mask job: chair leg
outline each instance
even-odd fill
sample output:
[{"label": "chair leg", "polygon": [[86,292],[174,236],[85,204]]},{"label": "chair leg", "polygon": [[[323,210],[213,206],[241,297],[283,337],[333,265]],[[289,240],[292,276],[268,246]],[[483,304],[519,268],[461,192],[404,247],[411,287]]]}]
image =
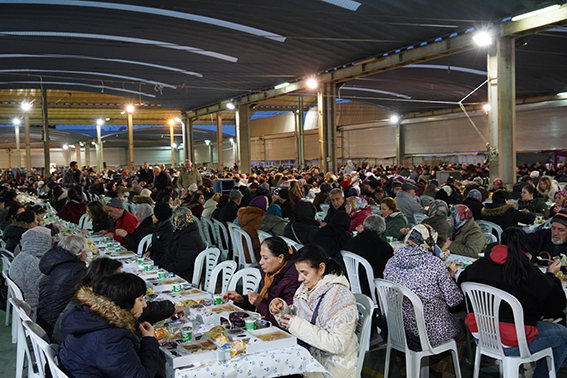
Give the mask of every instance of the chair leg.
[{"label": "chair leg", "polygon": [[12,308],[12,323],[11,327],[12,335],[12,343],[17,343],[18,336],[17,332],[18,328],[21,324],[21,322],[18,315],[15,310],[15,308]]},{"label": "chair leg", "polygon": [[[420,377],[423,378],[429,378],[429,358],[425,356],[422,360],[418,359],[416,360],[416,364],[418,368],[418,371],[420,371]],[[423,365],[422,367],[420,366]]]},{"label": "chair leg", "polygon": [[548,369],[548,374],[549,378],[556,378],[556,375],[554,363],[554,359],[552,355],[548,355],[550,356],[546,356],[546,360]]},{"label": "chair leg", "polygon": [[388,378],[389,372],[390,362],[391,352],[391,348],[389,344],[388,345],[386,349],[385,365],[384,372],[384,378]]},{"label": "chair leg", "polygon": [[6,303],[6,311],[5,326],[11,325],[10,324],[11,304],[8,300],[12,297],[9,295],[9,290],[8,293]]},{"label": "chair leg", "polygon": [[23,330],[19,330],[18,334],[17,350],[16,369],[16,373],[15,378],[22,378],[23,376],[23,371],[25,354],[25,350],[27,341],[24,333]]},{"label": "chair leg", "polygon": [[406,377],[410,378],[411,377],[420,377],[420,360],[416,357],[415,353],[412,353],[406,350]]},{"label": "chair leg", "polygon": [[453,362],[455,377],[458,378],[462,378],[462,376],[459,362],[458,353],[456,349],[451,349],[452,358]]},{"label": "chair leg", "polygon": [[480,369],[481,359],[482,354],[481,356],[480,350],[477,345],[475,353],[474,367],[473,374],[473,378],[479,378]]}]

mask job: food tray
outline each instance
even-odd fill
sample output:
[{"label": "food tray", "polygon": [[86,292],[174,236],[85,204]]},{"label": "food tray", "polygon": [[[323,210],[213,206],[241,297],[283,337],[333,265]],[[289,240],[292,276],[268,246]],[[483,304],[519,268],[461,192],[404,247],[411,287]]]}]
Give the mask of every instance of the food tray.
[{"label": "food tray", "polygon": [[297,338],[275,326],[266,328],[246,331],[257,339],[249,342],[246,347],[246,351],[248,354],[252,354],[274,349],[287,348],[297,345]]},{"label": "food tray", "polygon": [[[169,341],[164,343],[160,343],[160,349],[164,354],[168,365],[172,366],[172,369],[176,369],[194,364],[199,364],[219,361],[225,357],[225,351],[218,351],[216,344],[211,340],[205,336],[202,336],[199,341],[195,340],[190,343],[182,344],[179,340],[175,341]],[[189,348],[195,348],[194,352]],[[173,347],[174,343],[177,346]]]}]

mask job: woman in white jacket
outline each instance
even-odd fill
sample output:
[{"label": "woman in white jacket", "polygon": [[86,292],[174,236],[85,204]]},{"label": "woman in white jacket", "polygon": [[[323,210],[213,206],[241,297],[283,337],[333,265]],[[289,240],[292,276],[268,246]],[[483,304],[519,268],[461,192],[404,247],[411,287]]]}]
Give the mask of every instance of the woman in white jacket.
[{"label": "woman in white jacket", "polygon": [[[287,327],[288,331],[306,344],[312,354],[328,371],[327,377],[346,378],[355,377],[358,356],[357,339],[355,332],[358,315],[355,298],[349,288],[349,283],[343,272],[341,265],[328,257],[322,248],[314,244],[308,244],[293,255],[292,260],[295,264],[301,284],[294,296],[295,314],[290,314],[290,309],[282,299],[274,299],[271,304],[270,309],[282,327]],[[322,375],[318,373],[307,375],[311,377]]]}]

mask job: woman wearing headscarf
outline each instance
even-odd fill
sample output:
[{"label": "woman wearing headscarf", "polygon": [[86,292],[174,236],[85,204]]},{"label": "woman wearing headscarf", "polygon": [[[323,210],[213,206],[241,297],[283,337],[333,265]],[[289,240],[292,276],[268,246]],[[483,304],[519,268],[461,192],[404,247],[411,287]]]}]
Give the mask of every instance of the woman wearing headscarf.
[{"label": "woman wearing headscarf", "polygon": [[166,253],[169,249],[173,239],[173,226],[171,220],[172,210],[169,204],[158,204],[153,210],[153,214],[152,218],[154,230],[152,236],[152,242],[150,247],[146,254],[159,266],[164,267],[166,263]]},{"label": "woman wearing headscarf", "polygon": [[136,211],[135,215],[139,223],[131,235],[126,230],[122,229],[116,229],[115,234],[122,237],[125,244],[129,246],[129,248],[136,252],[139,244],[144,237],[154,232],[154,228],[152,216],[153,216],[153,210],[151,206],[144,203],[139,206]]},{"label": "woman wearing headscarf", "polygon": [[341,250],[345,249],[346,243],[351,239],[351,235],[349,231],[351,220],[347,213],[343,212],[338,212],[333,216],[332,216],[328,223],[317,231],[313,238],[312,243],[316,244],[322,247],[328,256],[340,262],[342,261],[342,257],[340,253]]},{"label": "woman wearing headscarf", "polygon": [[434,200],[429,204],[428,217],[421,223],[430,225],[438,234],[437,245],[441,250],[445,250],[448,246],[446,240],[452,236],[452,232],[451,225],[447,219],[449,215],[449,211],[448,206],[445,201],[439,200]]},{"label": "woman wearing headscarf", "polygon": [[[430,225],[418,224],[411,229],[405,239],[406,245],[394,251],[394,255],[387,263],[384,272],[384,278],[407,288],[419,296],[423,304],[424,317],[429,341],[433,347],[440,345],[456,337],[461,331],[461,326],[458,320],[450,313],[449,308],[457,306],[463,299],[463,295],[452,278],[444,262],[433,254],[437,238],[437,233]],[[420,347],[419,338],[413,308],[409,302],[403,301],[404,324],[408,341],[408,346],[413,349]]]},{"label": "woman wearing headscarf", "polygon": [[349,197],[345,200],[346,204],[345,209],[351,220],[350,226],[348,230],[349,232],[358,231],[362,231],[362,226],[364,221],[368,216],[372,215],[372,210],[365,199],[356,196],[354,197]]},{"label": "woman wearing headscarf", "polygon": [[[266,197],[262,196],[257,196],[250,202],[249,206],[238,209],[237,220],[240,228],[250,236],[252,240],[253,252],[257,261],[260,261],[260,243],[257,231],[261,229],[262,220],[267,208],[268,201]],[[245,255],[247,262],[251,262],[250,256],[250,252],[246,243],[243,243]]]},{"label": "woman wearing headscarf", "polygon": [[482,203],[482,194],[478,189],[473,189],[469,191],[466,199],[462,203],[467,206],[472,212],[474,218],[478,220],[482,219],[482,209],[485,207]]},{"label": "woman wearing headscarf", "polygon": [[301,201],[293,206],[293,210],[291,220],[286,226],[284,232],[284,236],[293,240],[301,244],[306,244],[311,242],[314,235],[319,227],[319,223],[315,218],[316,210],[312,203],[307,201]]},{"label": "woman wearing headscarf", "polygon": [[451,212],[451,217],[453,225],[454,234],[453,241],[450,246],[450,251],[455,254],[477,258],[479,253],[484,252],[487,242],[482,230],[474,220],[471,210],[465,205],[458,204],[454,206]]},{"label": "woman wearing headscarf", "polygon": [[224,194],[222,195],[221,195],[218,201],[218,203],[215,210],[213,211],[212,215],[212,219],[220,220],[219,219],[219,215],[221,210],[229,203],[230,199],[228,195]]},{"label": "woman wearing headscarf", "polygon": [[201,237],[196,223],[190,210],[184,207],[177,206],[173,211],[173,217],[171,221],[174,231],[171,245],[167,251],[165,257],[165,263],[163,267],[167,270],[176,274],[190,282],[192,279],[195,260],[199,253],[205,249],[205,245]]},{"label": "woman wearing headscarf", "polygon": [[567,209],[567,187],[566,189],[560,190],[555,193],[554,197],[554,201],[555,205],[550,209],[550,217],[556,215],[559,211],[563,209]]},{"label": "woman wearing headscarf", "polygon": [[283,220],[282,213],[280,206],[276,204],[271,204],[268,208],[262,219],[261,230],[269,233],[276,236],[283,236],[285,229],[287,223]]}]

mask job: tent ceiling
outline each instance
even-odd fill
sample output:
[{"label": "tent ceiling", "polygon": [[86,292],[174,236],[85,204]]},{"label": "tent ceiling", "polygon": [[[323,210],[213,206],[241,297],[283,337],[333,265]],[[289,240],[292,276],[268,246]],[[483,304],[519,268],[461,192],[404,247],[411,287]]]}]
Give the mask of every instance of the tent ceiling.
[{"label": "tent ceiling", "polygon": [[[86,91],[124,96],[178,110],[187,110],[270,87],[280,83],[417,43],[484,25],[549,5],[555,1],[507,0],[503,1],[483,0],[456,1],[448,0],[400,2],[371,0],[343,1],[313,0],[258,0],[159,1],[140,0],[134,1],[0,0],[0,33],[2,44],[0,55],[0,88],[18,89],[39,88]],[[453,102],[482,82],[480,75],[447,74],[444,70],[403,69],[373,76],[368,81],[356,80],[346,83],[346,87],[359,86],[404,94],[413,98],[428,99],[446,98]],[[543,64],[557,65],[565,50],[565,32],[538,36],[526,47],[531,53],[518,52],[518,91],[533,93],[551,91],[565,83],[563,73],[532,75]],[[470,52],[454,58],[458,66],[485,70],[484,52]],[[428,107],[414,104],[410,106],[388,102],[388,107],[402,111]],[[361,96],[363,92],[343,89],[340,93]],[[470,54],[478,54],[478,59],[471,59]]]}]

